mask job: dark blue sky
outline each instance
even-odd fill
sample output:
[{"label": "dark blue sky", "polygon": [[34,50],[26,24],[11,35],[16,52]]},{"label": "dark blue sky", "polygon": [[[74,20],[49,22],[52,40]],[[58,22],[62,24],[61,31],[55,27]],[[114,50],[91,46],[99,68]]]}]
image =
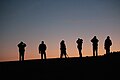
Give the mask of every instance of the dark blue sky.
[{"label": "dark blue sky", "polygon": [[119,36],[120,32],[120,0],[0,0],[0,31],[1,36],[0,43],[0,60],[13,60],[17,59],[18,54],[18,50],[16,45],[22,40],[22,41],[26,42],[27,46],[26,53],[26,59],[35,58],[39,58],[39,56],[37,48],[41,40],[45,40],[45,41],[48,46],[48,51],[47,49],[48,57],[58,57],[59,55],[59,43],[63,38],[66,42],[68,52],[70,56],[78,56],[78,53],[76,48],[76,44],[75,42],[78,37],[83,38],[84,42],[83,49],[83,54],[84,56],[88,55],[92,55],[90,38],[91,39],[95,34],[97,36],[100,41],[99,48],[99,53],[102,54],[105,52],[103,46],[104,41],[107,35],[111,36],[112,40],[114,41],[114,45],[112,47],[112,51],[115,51],[120,49],[120,40]]}]

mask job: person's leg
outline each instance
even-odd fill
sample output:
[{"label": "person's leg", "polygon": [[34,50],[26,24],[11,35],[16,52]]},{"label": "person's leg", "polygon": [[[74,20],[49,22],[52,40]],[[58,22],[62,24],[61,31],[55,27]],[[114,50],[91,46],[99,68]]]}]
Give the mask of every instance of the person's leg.
[{"label": "person's leg", "polygon": [[46,59],[46,52],[44,52],[44,59]]},{"label": "person's leg", "polygon": [[21,61],[21,53],[19,53],[19,61]]},{"label": "person's leg", "polygon": [[80,56],[80,52],[81,54],[80,49],[78,49],[79,53],[79,58]]},{"label": "person's leg", "polygon": [[24,61],[24,52],[22,56],[22,61]]},{"label": "person's leg", "polygon": [[43,52],[41,50],[41,59],[43,59]]},{"label": "person's leg", "polygon": [[67,54],[65,50],[64,53],[65,58],[67,58]]},{"label": "person's leg", "polygon": [[93,56],[95,56],[95,49],[93,47]]},{"label": "person's leg", "polygon": [[24,51],[21,52],[22,61],[24,61]]},{"label": "person's leg", "polygon": [[61,51],[60,57],[61,59],[63,55],[63,51]]},{"label": "person's leg", "polygon": [[83,49],[79,49],[79,53],[80,57],[82,57],[82,53],[81,50]]},{"label": "person's leg", "polygon": [[98,56],[98,49],[96,47],[96,56]]},{"label": "person's leg", "polygon": [[110,52],[108,47],[106,50],[106,54],[109,54]]},{"label": "person's leg", "polygon": [[65,49],[64,52],[63,51],[65,58],[67,58],[67,54]]},{"label": "person's leg", "polygon": [[106,49],[106,54],[108,54],[108,49]]},{"label": "person's leg", "polygon": [[110,48],[108,48],[108,53],[110,53]]}]

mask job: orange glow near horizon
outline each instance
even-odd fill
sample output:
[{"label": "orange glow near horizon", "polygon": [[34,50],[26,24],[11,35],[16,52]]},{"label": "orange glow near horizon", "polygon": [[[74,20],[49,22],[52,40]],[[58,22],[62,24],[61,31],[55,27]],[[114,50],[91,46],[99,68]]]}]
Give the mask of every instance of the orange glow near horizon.
[{"label": "orange glow near horizon", "polygon": [[[8,54],[7,56],[5,55],[1,55],[4,56],[0,58],[0,61],[10,61],[19,60],[19,59],[18,47],[16,46],[12,47],[8,46],[10,48],[6,48],[8,49],[4,51],[1,51],[1,53],[4,52],[4,54]],[[36,46],[35,44],[31,45],[33,44],[29,45],[28,43],[26,48],[25,55],[25,60],[34,59],[40,59],[40,54],[38,52],[38,45]],[[47,58],[58,58],[60,57],[60,53],[59,44],[55,44],[49,45],[51,44],[46,42],[47,48],[46,55],[47,53]],[[66,42],[67,49],[67,53],[69,56],[70,57],[79,57],[78,51],[76,46],[78,45],[74,42],[76,41],[72,42],[74,41],[66,41],[65,44]],[[86,56],[90,56],[94,55],[92,53],[92,44],[89,39],[88,43],[87,41],[86,43],[84,38],[82,53],[84,58]],[[104,39],[102,43],[102,41],[99,41],[98,49],[98,53],[100,53],[97,55],[104,55],[105,53],[104,46],[103,48]],[[119,51],[119,46],[118,44],[120,43],[114,41],[117,41],[117,39],[112,39],[113,43],[113,45],[111,47],[111,52],[115,51]],[[72,44],[67,44],[70,43]]]}]

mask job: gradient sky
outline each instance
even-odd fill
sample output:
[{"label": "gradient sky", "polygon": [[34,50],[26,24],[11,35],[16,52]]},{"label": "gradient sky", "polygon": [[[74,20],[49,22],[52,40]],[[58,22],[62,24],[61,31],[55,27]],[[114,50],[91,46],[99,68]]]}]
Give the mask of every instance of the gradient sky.
[{"label": "gradient sky", "polygon": [[120,32],[120,0],[0,0],[0,37],[1,35],[0,42],[0,61],[9,61],[18,60],[19,55],[18,54],[18,49],[17,44],[21,41],[25,42],[27,45],[25,54],[25,58],[26,60],[31,59],[39,59],[40,57],[39,53],[38,52],[38,45],[40,44],[42,40],[44,40],[47,46],[47,57],[50,58],[58,58],[60,55],[59,44],[62,39],[64,39],[67,47],[67,52],[70,57],[78,57],[78,51],[76,47],[77,46],[76,41],[78,37],[82,38],[83,40],[83,56],[92,56],[92,45],[90,41],[93,37],[95,34],[99,40],[99,55],[104,55],[105,52],[104,47],[104,41],[108,35],[111,37],[113,44],[111,48],[111,51],[120,51],[120,36],[119,38]]}]

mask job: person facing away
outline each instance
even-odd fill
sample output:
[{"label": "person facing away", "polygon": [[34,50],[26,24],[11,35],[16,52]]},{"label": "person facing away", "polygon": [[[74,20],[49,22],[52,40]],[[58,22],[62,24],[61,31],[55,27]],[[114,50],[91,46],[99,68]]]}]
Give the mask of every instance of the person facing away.
[{"label": "person facing away", "polygon": [[39,54],[41,54],[41,59],[43,59],[43,56],[45,60],[46,58],[46,50],[47,48],[45,44],[44,45],[44,41],[43,40],[39,46]]},{"label": "person facing away", "polygon": [[[95,35],[92,40],[91,38],[91,42],[93,43],[93,56],[98,56],[98,43],[99,41],[96,37]],[[96,55],[95,53],[96,51]]]},{"label": "person facing away", "polygon": [[25,52],[24,54],[25,50],[26,44],[21,41],[17,46],[18,46],[19,50],[19,59],[20,61],[24,61],[24,56]]},{"label": "person facing away", "polygon": [[110,53],[110,46],[112,45],[112,41],[111,41],[109,36],[108,35],[106,41],[105,39],[104,47],[106,51],[106,54]]},{"label": "person facing away", "polygon": [[64,57],[62,56],[64,55],[66,59],[67,52],[66,54],[66,48],[65,41],[63,39],[60,43],[60,49],[61,51],[60,58]]},{"label": "person facing away", "polygon": [[79,56],[82,57],[82,53],[81,49],[82,51],[82,46],[83,40],[79,38],[78,38],[77,42],[76,40],[78,50],[79,52]]}]

